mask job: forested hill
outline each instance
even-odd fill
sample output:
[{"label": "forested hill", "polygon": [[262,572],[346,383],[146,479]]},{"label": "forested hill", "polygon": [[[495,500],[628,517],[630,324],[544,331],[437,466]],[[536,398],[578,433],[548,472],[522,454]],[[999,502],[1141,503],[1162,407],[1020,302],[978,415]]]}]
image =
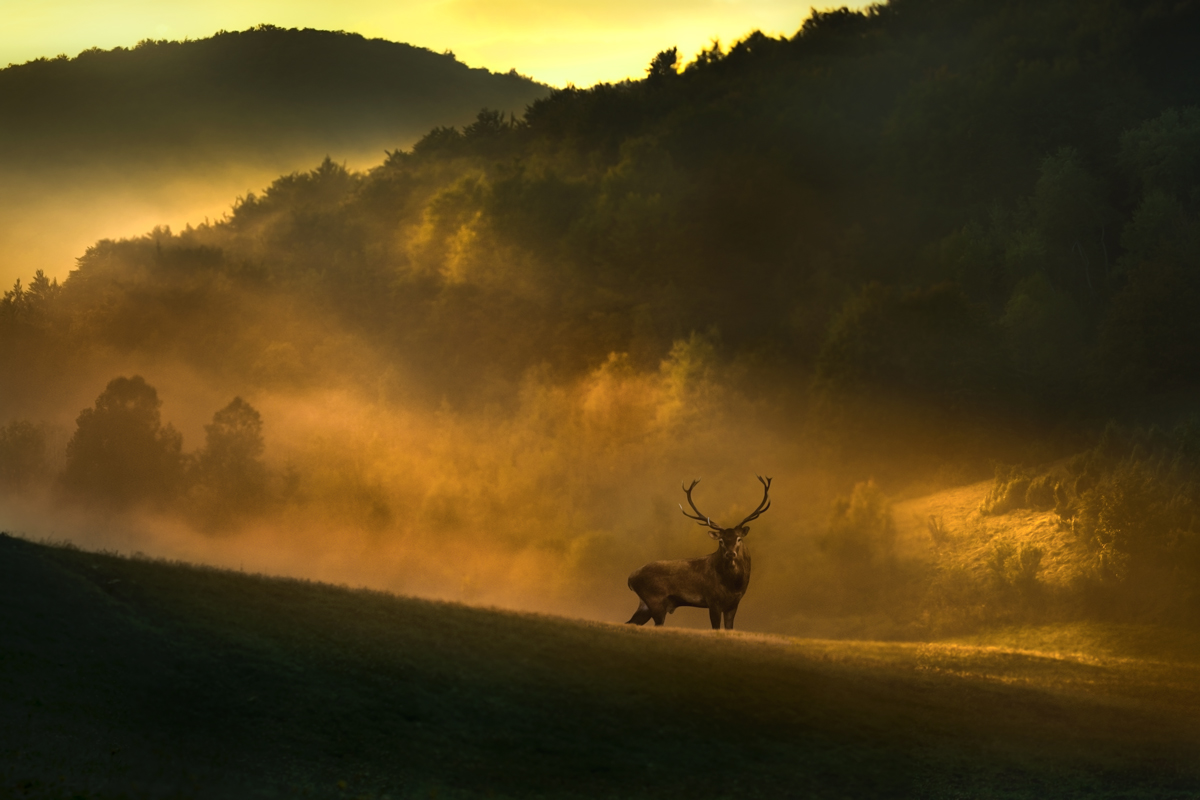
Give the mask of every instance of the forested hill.
[{"label": "forested hill", "polygon": [[[617,618],[628,599],[623,578],[638,563],[696,552],[697,541],[674,517],[678,480],[703,476],[725,519],[743,516],[747,475],[772,475],[772,516],[755,529],[758,607],[746,624],[791,631],[815,614],[870,610],[904,625],[935,625],[969,605],[985,616],[1003,608],[1007,563],[1036,578],[1037,548],[994,549],[994,580],[904,565],[886,498],[982,478],[1002,461],[993,510],[1034,507],[1073,531],[1090,571],[1064,598],[1064,615],[1095,586],[1141,586],[1145,604],[1200,617],[1200,424],[1200,37],[1200,2],[897,0],[862,11],[816,13],[791,37],[755,35],[687,60],[669,49],[653,57],[642,80],[552,91],[517,117],[485,108],[466,126],[441,125],[362,172],[326,158],[239,199],[223,220],[94,244],[61,286],[42,277],[8,291],[0,307],[0,413],[9,485],[47,487],[40,519],[54,518],[66,497],[92,508],[156,507],[202,532],[161,545],[184,557],[242,557],[204,537],[216,530],[257,534],[264,566],[417,593]],[[1102,432],[1110,420],[1160,428]],[[930,519],[935,544],[953,537]],[[1108,609],[1136,608],[1118,593]]]},{"label": "forested hill", "polygon": [[[250,284],[319,298],[398,360],[419,369],[438,396],[462,382],[478,390],[484,372],[510,386],[527,367],[544,362],[569,371],[590,368],[615,351],[651,366],[691,332],[718,332],[726,358],[755,353],[805,384],[815,374],[826,388],[915,399],[925,407],[959,410],[1042,408],[1053,416],[1142,393],[1195,385],[1200,336],[1192,310],[1200,292],[1193,264],[1200,247],[1200,5],[1193,3],[1092,2],[998,3],[898,0],[865,11],[817,13],[790,39],[753,34],[730,48],[705,51],[680,72],[673,50],[656,56],[645,80],[552,92],[518,119],[487,112],[466,128],[439,127],[368,174],[349,174],[335,164],[285,178],[238,205],[227,221],[177,235],[101,244],[82,258],[59,303],[64,313],[86,315],[90,339],[138,347],[185,338],[180,320],[146,314],[164,293],[242,292]],[[241,41],[271,42],[283,53],[308,36],[332,52],[390,52],[394,46],[345,35],[263,30],[21,67],[9,77],[97,64],[236,50]],[[251,85],[266,80],[252,60],[213,60],[213,73]],[[400,48],[405,57],[468,74],[451,59]],[[320,95],[333,78],[282,93]],[[135,295],[115,288],[134,277],[146,286]]]},{"label": "forested hill", "polygon": [[74,57],[43,58],[0,70],[0,144],[8,155],[4,165],[44,168],[47,162],[168,158],[186,163],[245,150],[253,152],[315,144],[332,149],[393,146],[422,134],[432,125],[467,122],[482,105],[517,113],[547,90],[527,77],[469,68],[449,53],[439,54],[414,46],[342,32],[287,29],[264,25],[241,32],[221,32],[207,39],[188,41],[143,41],[133,48],[89,49]]}]

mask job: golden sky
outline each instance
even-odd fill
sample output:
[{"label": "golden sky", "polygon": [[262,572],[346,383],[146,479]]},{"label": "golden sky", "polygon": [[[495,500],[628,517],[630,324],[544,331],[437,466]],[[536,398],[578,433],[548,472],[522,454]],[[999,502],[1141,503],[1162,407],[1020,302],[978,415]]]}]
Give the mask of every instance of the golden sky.
[{"label": "golden sky", "polygon": [[686,61],[716,38],[727,44],[758,28],[768,34],[794,34],[813,5],[823,8],[844,3],[812,3],[799,0],[607,0],[601,3],[566,0],[165,0],[0,0],[0,65],[64,53],[71,56],[90,47],[130,46],[143,39],[205,38],[220,29],[241,30],[261,23],[350,31],[426,47],[436,51],[452,50],[463,62],[501,72],[512,68],[550,84],[588,86],[597,82],[644,76],[644,68],[657,52],[677,45]]}]

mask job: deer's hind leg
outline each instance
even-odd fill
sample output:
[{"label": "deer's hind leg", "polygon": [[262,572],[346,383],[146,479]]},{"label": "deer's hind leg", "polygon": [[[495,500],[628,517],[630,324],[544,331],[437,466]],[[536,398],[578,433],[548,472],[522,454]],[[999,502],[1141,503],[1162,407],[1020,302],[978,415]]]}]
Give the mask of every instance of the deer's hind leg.
[{"label": "deer's hind leg", "polygon": [[719,630],[721,626],[721,612],[714,608],[710,608],[709,613],[710,621],[712,629]]},{"label": "deer's hind leg", "polygon": [[652,618],[653,614],[643,599],[639,604],[632,617],[628,620],[626,624],[630,624],[643,625]]}]

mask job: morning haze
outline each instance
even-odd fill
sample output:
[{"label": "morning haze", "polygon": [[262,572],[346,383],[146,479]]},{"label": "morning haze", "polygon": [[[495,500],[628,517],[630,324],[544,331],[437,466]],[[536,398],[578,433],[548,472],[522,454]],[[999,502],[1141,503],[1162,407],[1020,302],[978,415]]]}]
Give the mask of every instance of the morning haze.
[{"label": "morning haze", "polygon": [[195,224],[222,216],[232,199],[261,187],[278,175],[309,168],[328,155],[353,167],[369,168],[389,150],[408,146],[432,127],[468,123],[482,106],[514,114],[548,90],[528,78],[467,67],[450,55],[352,34],[261,27],[188,42],[145,41],[130,49],[88,50],[73,58],[41,59],[0,70],[0,143],[7,154],[0,166],[5,214],[0,225],[0,275],[8,286],[32,266],[62,280],[88,245],[102,238],[130,236],[157,226]]},{"label": "morning haze", "polygon": [[[1,538],[12,602],[0,603],[14,639],[36,642],[10,668],[17,693],[0,700],[33,722],[0,745],[29,755],[0,778],[38,787],[68,762],[71,787],[91,776],[111,794],[163,773],[156,796],[1190,796],[1200,790],[1200,11],[1188,4],[916,0],[814,13],[789,33],[650,52],[637,79],[552,90],[516,75],[470,70],[450,57],[348,34],[262,28],[0,71],[45,126],[0,130],[31,155],[30,197],[75,163],[97,171],[91,143],[130,185],[207,202],[224,183],[268,170],[272,158],[308,158],[172,228],[96,237],[67,277],[13,256],[21,280],[0,301],[0,527],[28,539],[69,540],[83,551]],[[36,653],[74,653],[60,631],[113,631],[88,646],[115,676],[143,659],[148,688],[98,693],[66,676],[43,690]],[[146,87],[162,104],[81,89],[96,74]],[[172,95],[171,67],[194,76],[204,47],[229,55],[206,61],[209,78]],[[84,758],[58,742],[122,741]],[[45,656],[45,675],[75,656]]]}]

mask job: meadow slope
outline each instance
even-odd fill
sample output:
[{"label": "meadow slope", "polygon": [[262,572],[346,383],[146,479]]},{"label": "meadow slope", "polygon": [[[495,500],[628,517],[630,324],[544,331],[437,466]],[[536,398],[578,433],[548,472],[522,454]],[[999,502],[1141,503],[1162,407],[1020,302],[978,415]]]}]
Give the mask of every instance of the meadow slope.
[{"label": "meadow slope", "polygon": [[843,642],[628,627],[422,601],[366,591],[40,545],[0,536],[0,718],[0,793],[18,797],[845,797],[1185,797],[1200,792],[1195,719],[1200,707],[1200,667],[1188,660],[1057,653],[964,644]]}]

